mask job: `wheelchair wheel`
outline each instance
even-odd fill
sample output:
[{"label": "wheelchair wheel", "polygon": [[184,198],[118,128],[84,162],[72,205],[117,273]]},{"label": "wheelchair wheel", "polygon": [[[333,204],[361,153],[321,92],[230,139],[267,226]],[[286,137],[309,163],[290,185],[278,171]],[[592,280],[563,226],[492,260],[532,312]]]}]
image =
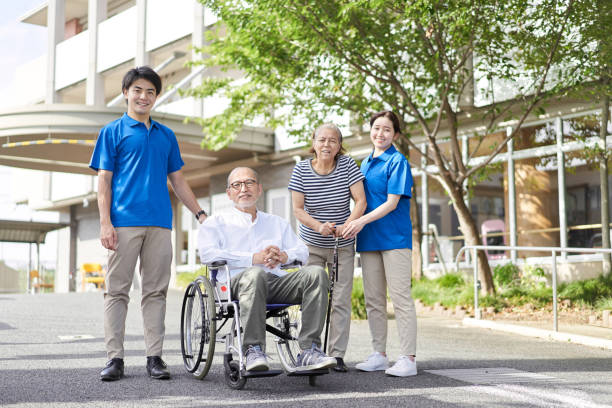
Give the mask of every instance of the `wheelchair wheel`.
[{"label": "wheelchair wheel", "polygon": [[240,370],[239,363],[233,360],[228,362],[229,370],[226,367],[225,374],[225,379],[226,383],[229,387],[233,389],[238,390],[242,389],[245,385],[247,379],[240,375]]},{"label": "wheelchair wheel", "polygon": [[183,301],[181,320],[181,348],[185,369],[199,379],[203,379],[207,375],[213,360],[216,337],[215,304],[212,286],[207,278],[201,277],[189,285],[186,290]]},{"label": "wheelchair wheel", "polygon": [[285,309],[285,313],[282,313],[280,316],[274,317],[274,326],[290,337],[292,339],[278,339],[277,343],[277,347],[282,363],[286,362],[289,367],[284,367],[289,370],[289,371],[297,366],[297,359],[301,349],[297,340],[301,329],[301,310],[299,305],[294,305]]}]

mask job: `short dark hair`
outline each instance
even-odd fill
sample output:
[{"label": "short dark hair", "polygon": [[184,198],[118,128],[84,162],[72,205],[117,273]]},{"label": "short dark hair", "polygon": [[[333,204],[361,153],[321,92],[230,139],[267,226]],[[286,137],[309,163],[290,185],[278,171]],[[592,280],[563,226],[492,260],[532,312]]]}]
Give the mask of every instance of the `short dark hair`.
[{"label": "short dark hair", "polygon": [[128,71],[124,76],[122,82],[122,92],[127,91],[134,82],[139,79],[144,79],[152,83],[156,90],[156,95],[160,95],[162,88],[162,82],[161,78],[153,69],[148,66],[139,66],[141,67],[136,67]]},{"label": "short dark hair", "polygon": [[379,111],[381,112],[374,113],[371,117],[370,122],[370,126],[372,126],[375,121],[379,118],[381,117],[385,117],[391,121],[393,125],[394,131],[396,133],[400,133],[401,135],[400,122],[397,116],[394,112],[390,111]]},{"label": "short dark hair", "polygon": [[324,129],[330,129],[336,132],[340,146],[340,149],[334,158],[334,160],[337,160],[339,156],[344,155],[346,152],[342,143],[343,136],[339,127],[332,123],[324,123],[315,129],[312,134],[312,144],[309,150],[309,153],[314,154],[316,159],[316,152],[314,148],[314,143],[316,138],[320,133]]}]

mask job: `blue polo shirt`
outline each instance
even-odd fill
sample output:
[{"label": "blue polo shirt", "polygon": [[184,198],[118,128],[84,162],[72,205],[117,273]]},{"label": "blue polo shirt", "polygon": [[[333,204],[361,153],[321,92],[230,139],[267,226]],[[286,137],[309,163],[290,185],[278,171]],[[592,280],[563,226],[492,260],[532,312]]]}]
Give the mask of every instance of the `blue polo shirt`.
[{"label": "blue polo shirt", "polygon": [[151,119],[151,125],[149,129],[144,124],[124,114],[122,117],[104,126],[99,133],[89,166],[94,170],[107,170],[113,172],[112,183],[111,221],[114,227],[154,226],[172,229],[172,211],[167,182],[167,175],[180,169],[184,163],[181,157],[177,139],[171,129]]},{"label": "blue polo shirt", "polygon": [[413,180],[409,164],[405,157],[391,145],[388,149],[375,159],[372,152],[361,164],[361,170],[365,177],[364,186],[367,202],[366,214],[371,212],[385,202],[388,194],[395,194],[401,196],[396,208],[385,216],[364,226],[357,237],[357,251],[376,251],[407,248],[412,249],[412,226],[410,216],[410,199]]}]

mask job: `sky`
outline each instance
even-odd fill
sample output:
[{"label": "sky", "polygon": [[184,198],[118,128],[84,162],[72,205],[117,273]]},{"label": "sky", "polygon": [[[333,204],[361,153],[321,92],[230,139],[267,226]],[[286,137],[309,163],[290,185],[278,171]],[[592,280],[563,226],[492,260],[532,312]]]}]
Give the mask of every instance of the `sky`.
[{"label": "sky", "polygon": [[[46,0],[0,0],[0,96],[0,108],[4,106],[10,106],[10,97],[7,92],[19,66],[42,55],[46,52],[47,30],[43,27],[19,22],[19,18],[27,12],[44,3]],[[0,218],[27,219],[31,218],[31,212],[21,206],[15,206],[11,201],[12,172],[10,168],[0,166],[0,184],[3,188],[0,192]],[[0,260],[4,260],[13,267],[21,267],[19,260],[27,261],[27,245],[22,244],[0,243]],[[55,241],[55,233],[50,233],[48,237],[48,244],[41,245],[41,261],[51,263],[56,255],[52,241]]]},{"label": "sky", "polygon": [[19,22],[19,18],[27,12],[44,3],[46,0],[0,0],[0,56],[0,95],[4,96],[0,101],[0,106],[6,105],[6,91],[13,80],[16,71],[19,66],[42,55],[46,52],[46,44],[47,32],[46,27],[38,26]]}]

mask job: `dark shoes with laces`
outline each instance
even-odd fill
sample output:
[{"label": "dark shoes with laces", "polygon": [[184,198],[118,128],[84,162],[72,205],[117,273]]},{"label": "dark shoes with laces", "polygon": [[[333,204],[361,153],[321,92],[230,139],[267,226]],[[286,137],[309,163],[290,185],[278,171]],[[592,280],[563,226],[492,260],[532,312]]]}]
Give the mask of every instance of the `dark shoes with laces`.
[{"label": "dark shoes with laces", "polygon": [[[113,358],[107,362],[106,367],[100,372],[100,379],[103,381],[115,381],[121,379],[124,374],[124,361],[120,358]],[[148,375],[152,378],[157,379],[170,379],[170,374],[165,363],[159,356],[153,356],[151,357],[147,357],[147,363],[146,367]]]},{"label": "dark shoes with laces", "polygon": [[100,377],[102,381],[114,381],[118,380],[122,378],[124,374],[124,363],[123,359],[119,358],[113,358],[106,363],[106,367],[100,372]]},{"label": "dark shoes with laces", "polygon": [[156,379],[170,379],[170,374],[164,361],[158,356],[153,356],[151,357],[147,357],[147,371],[150,377]]}]

